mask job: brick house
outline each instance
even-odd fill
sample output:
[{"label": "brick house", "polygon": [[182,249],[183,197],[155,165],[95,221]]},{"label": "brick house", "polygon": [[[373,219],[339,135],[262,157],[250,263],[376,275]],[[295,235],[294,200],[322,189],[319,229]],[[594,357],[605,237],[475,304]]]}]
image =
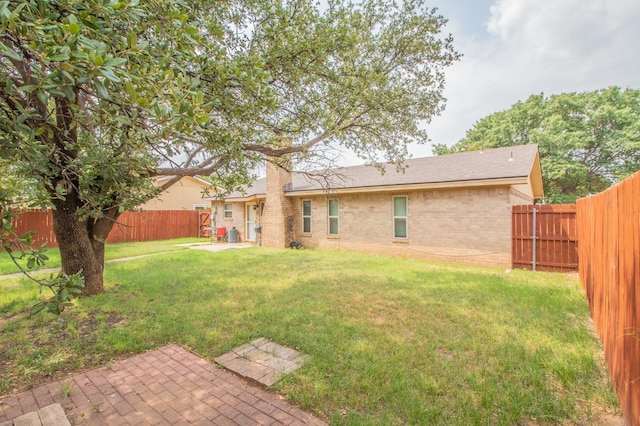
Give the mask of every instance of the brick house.
[{"label": "brick house", "polygon": [[[387,165],[384,175],[373,167],[359,166],[334,169],[322,175],[290,173],[267,162],[267,177],[256,181],[242,192],[232,193],[224,200],[211,202],[219,226],[238,229],[241,241],[256,241],[261,237],[261,245],[286,248],[291,241],[299,241],[306,247],[386,254],[457,263],[507,267],[511,264],[511,206],[519,204],[532,204],[535,198],[544,197],[538,149],[536,145],[519,146],[406,160],[405,171],[397,172],[394,165]],[[255,226],[261,226],[262,234],[256,235]]]}]

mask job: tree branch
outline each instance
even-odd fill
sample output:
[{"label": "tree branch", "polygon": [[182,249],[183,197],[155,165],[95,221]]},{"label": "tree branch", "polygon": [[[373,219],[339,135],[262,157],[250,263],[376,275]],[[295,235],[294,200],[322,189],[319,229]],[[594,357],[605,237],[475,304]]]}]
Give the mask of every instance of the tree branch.
[{"label": "tree branch", "polygon": [[162,168],[158,168],[156,172],[151,175],[154,176],[176,176],[159,187],[162,192],[179,181],[182,177],[189,176],[193,177],[195,176],[202,175],[209,176],[219,169],[225,164],[226,160],[225,158],[221,158],[214,162],[214,158],[212,157],[201,164],[211,164],[206,166],[194,167],[188,167]]},{"label": "tree branch", "polygon": [[274,148],[267,146],[256,144],[243,144],[243,150],[256,152],[273,157],[280,157],[284,155],[295,153],[304,152],[331,136],[334,132],[330,130],[327,130],[304,144],[282,148]]}]

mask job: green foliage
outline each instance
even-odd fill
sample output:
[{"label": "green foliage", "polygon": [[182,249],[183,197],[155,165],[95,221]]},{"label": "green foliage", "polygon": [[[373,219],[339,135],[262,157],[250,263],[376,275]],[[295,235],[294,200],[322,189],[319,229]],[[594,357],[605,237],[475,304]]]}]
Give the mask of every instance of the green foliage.
[{"label": "green foliage", "polygon": [[[332,0],[323,8],[311,0],[251,0],[241,1],[199,0],[115,1],[97,0],[10,0],[0,4],[0,158],[21,165],[19,177],[35,179],[46,193],[62,234],[73,235],[72,243],[58,237],[67,273],[77,273],[81,264],[95,263],[85,269],[88,292],[101,291],[102,244],[121,212],[134,208],[158,193],[151,180],[155,175],[214,175],[214,183],[231,191],[252,180],[254,167],[268,157],[296,154],[301,162],[324,157],[326,144],[335,143],[351,148],[365,160],[375,161],[379,155],[396,162],[406,156],[408,143],[428,140],[418,124],[443,110],[444,69],[459,57],[452,47],[452,37],[440,34],[446,21],[421,0],[403,1],[400,5],[381,0],[350,1]],[[70,245],[88,259],[76,261]],[[82,228],[70,226],[77,220],[84,221]]]},{"label": "green foliage", "polygon": [[51,275],[48,280],[39,280],[41,287],[47,287],[53,292],[53,296],[47,300],[38,303],[31,308],[30,314],[34,315],[46,309],[49,312],[56,315],[60,315],[66,307],[72,306],[71,300],[81,294],[84,286],[84,280],[79,272],[70,276],[61,271],[57,276]]},{"label": "green foliage", "polygon": [[[158,173],[218,174],[226,178],[227,185],[235,187],[248,181],[261,153],[278,154],[284,143],[293,145],[293,151],[309,157],[311,148],[321,142],[336,141],[355,150],[365,159],[374,160],[381,151],[389,160],[401,161],[409,142],[427,140],[417,124],[442,110],[443,69],[458,58],[452,47],[451,37],[442,37],[439,32],[446,21],[425,6],[423,1],[406,1],[400,7],[376,0],[356,4],[332,0],[325,12],[307,0],[290,1],[227,2],[207,1],[105,2],[101,0],[60,2],[32,0],[0,2],[0,98],[4,112],[0,117],[3,157],[27,162],[30,174],[41,177],[53,198],[64,198],[68,192],[78,191],[85,211],[99,218],[101,209],[118,206],[128,210],[154,194],[148,178]],[[176,156],[188,159],[178,166]],[[157,170],[160,163],[169,167]]]},{"label": "green foliage", "polygon": [[464,138],[452,147],[436,145],[434,151],[438,154],[533,143],[539,145],[546,199],[550,202],[574,202],[577,198],[604,190],[612,184],[640,169],[640,90],[612,88],[584,93],[566,93],[545,98],[542,94],[532,96],[524,102],[518,102],[508,110],[495,113],[477,122],[473,129],[469,130]]},{"label": "green foliage", "polygon": [[17,164],[4,160],[0,157],[0,193],[4,194],[5,198],[11,199],[13,205],[20,208],[35,207],[39,207],[46,204],[46,193],[42,192],[43,187],[39,185],[37,179],[26,177],[21,168],[22,164]]}]

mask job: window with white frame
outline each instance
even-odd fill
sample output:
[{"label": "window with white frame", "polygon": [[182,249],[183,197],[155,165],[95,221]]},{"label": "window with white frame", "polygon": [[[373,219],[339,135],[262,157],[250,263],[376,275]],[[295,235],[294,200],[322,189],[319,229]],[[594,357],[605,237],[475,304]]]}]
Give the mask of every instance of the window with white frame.
[{"label": "window with white frame", "polygon": [[302,200],[302,232],[306,234],[311,234],[311,200]]},{"label": "window with white frame", "polygon": [[339,235],[339,203],[338,199],[329,199],[328,204],[328,211],[329,231],[329,235]]},{"label": "window with white frame", "polygon": [[224,215],[223,213],[224,218],[232,218],[233,214],[233,208],[231,203],[225,203],[223,207]]},{"label": "window with white frame", "polygon": [[407,196],[393,196],[393,210],[394,228],[393,232],[394,238],[407,238],[408,234],[407,229],[408,203]]},{"label": "window with white frame", "polygon": [[205,210],[207,206],[204,204],[193,204],[193,209],[196,210]]}]

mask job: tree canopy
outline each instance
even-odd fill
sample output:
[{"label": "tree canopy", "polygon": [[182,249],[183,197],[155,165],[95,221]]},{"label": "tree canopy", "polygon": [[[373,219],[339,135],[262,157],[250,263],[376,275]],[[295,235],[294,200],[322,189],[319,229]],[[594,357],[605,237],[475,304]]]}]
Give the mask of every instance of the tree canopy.
[{"label": "tree canopy", "polygon": [[542,94],[529,97],[526,101],[517,103],[507,110],[495,113],[480,120],[467,132],[465,137],[452,147],[436,144],[434,152],[438,154],[533,143],[539,145],[546,201],[554,203],[574,202],[577,198],[602,191],[614,183],[640,169],[640,90],[612,88],[582,93],[567,93],[546,97]]},{"label": "tree canopy", "polygon": [[69,275],[82,271],[86,281],[85,294],[101,292],[105,239],[122,211],[134,208],[156,194],[151,178],[160,175],[176,176],[160,189],[164,189],[186,175],[213,175],[216,185],[232,189],[251,180],[251,171],[267,156],[297,155],[300,161],[312,159],[330,142],[353,149],[362,159],[400,161],[406,154],[407,143],[428,141],[420,124],[443,110],[444,69],[457,59],[451,36],[440,33],[446,20],[419,0],[407,0],[397,4],[381,0],[346,1],[330,0],[323,9],[311,0],[160,0],[149,2],[134,0],[0,0],[0,158],[25,165],[19,169],[25,177],[37,178],[47,195],[47,202],[54,210],[54,228],[61,252],[63,270]]}]

